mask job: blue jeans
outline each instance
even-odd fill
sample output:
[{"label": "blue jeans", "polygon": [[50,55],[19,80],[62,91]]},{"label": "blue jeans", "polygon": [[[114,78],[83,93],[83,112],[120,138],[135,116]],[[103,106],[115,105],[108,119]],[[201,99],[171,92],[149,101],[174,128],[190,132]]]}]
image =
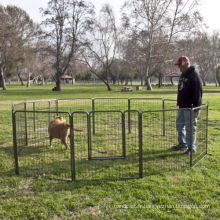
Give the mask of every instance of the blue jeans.
[{"label": "blue jeans", "polygon": [[[179,109],[177,114],[176,123],[176,127],[178,134],[178,140],[179,144],[184,145],[186,145],[190,150],[191,144],[190,136],[191,134],[190,122],[191,116],[191,111],[188,109]],[[200,111],[201,110],[196,110],[198,111],[193,112],[193,116],[192,123],[193,123],[192,130],[192,148],[195,152],[196,150],[196,138],[197,120],[198,115],[199,117]]]}]

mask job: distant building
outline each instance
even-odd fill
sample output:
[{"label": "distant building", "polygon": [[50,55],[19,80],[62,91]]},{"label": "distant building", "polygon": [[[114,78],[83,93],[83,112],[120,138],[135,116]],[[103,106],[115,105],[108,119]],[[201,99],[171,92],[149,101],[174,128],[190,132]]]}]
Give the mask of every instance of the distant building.
[{"label": "distant building", "polygon": [[164,73],[163,75],[162,73],[162,77],[168,77],[172,78],[176,77],[180,77],[180,74],[174,73]]},{"label": "distant building", "polygon": [[173,86],[174,84],[173,79],[176,78],[180,77],[180,74],[174,73],[164,73],[162,74],[161,75],[162,79],[167,79],[167,77],[170,81]]},{"label": "distant building", "polygon": [[72,82],[72,80],[74,84],[75,82],[75,78],[71,77],[73,76],[66,75],[64,75],[60,78],[62,83],[64,84],[68,84]]}]

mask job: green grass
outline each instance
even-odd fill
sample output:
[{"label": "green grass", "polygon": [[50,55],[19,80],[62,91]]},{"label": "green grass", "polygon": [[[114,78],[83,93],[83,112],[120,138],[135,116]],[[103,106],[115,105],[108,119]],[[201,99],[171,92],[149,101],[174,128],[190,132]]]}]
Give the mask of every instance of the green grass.
[{"label": "green grass", "polygon": [[[156,88],[152,91],[141,90],[130,93],[120,93],[120,86],[113,86],[113,91],[108,93],[104,85],[85,85],[66,85],[61,92],[51,92],[53,85],[43,86],[33,86],[30,88],[22,87],[18,85],[8,85],[8,90],[0,92],[0,196],[0,219],[173,219],[220,219],[220,151],[219,147],[220,139],[220,88],[212,86],[208,86],[204,88],[204,94],[203,103],[209,103],[208,153],[208,155],[194,168],[183,171],[177,171],[163,172],[159,174],[146,176],[142,179],[138,179],[122,181],[94,181],[78,182],[62,181],[44,178],[43,176],[34,177],[16,176],[14,173],[14,164],[12,142],[11,104],[30,100],[85,97],[124,97],[159,98],[176,99],[176,87],[172,87]],[[68,162],[69,158],[68,154],[63,149],[58,142],[54,142],[53,148],[46,148],[51,152],[61,152],[56,161],[51,161],[52,167],[54,162],[64,161]],[[100,147],[103,141],[101,131],[94,142],[100,141]],[[64,163],[59,163],[60,167],[57,172],[63,172]],[[36,149],[35,156],[43,149]],[[34,165],[34,161],[27,161],[28,164]],[[68,106],[68,103],[63,103],[63,107]],[[135,119],[132,120],[135,127]],[[81,139],[79,134],[79,141],[85,138]],[[42,152],[46,152],[44,147]],[[105,148],[99,150],[105,151]],[[82,144],[86,144],[83,140]]]}]

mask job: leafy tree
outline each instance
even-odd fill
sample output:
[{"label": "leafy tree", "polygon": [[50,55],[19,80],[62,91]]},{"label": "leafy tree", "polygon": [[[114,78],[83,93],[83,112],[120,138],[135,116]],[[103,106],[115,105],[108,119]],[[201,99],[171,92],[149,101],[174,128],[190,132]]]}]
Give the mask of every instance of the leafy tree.
[{"label": "leafy tree", "polygon": [[33,40],[35,36],[38,26],[35,24],[33,22],[25,11],[15,6],[8,6],[6,7],[0,6],[0,17],[1,21],[0,28],[0,76],[2,88],[6,90],[5,79],[7,72],[10,72],[10,67],[14,65],[13,63],[24,61],[25,57],[24,56],[26,48],[33,44]]}]

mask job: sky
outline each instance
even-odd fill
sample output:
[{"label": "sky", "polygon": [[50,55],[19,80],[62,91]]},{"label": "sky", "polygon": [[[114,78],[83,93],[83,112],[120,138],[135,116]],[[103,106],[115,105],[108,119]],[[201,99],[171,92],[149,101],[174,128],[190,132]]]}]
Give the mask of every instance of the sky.
[{"label": "sky", "polygon": [[[208,31],[211,32],[214,30],[219,30],[220,32],[220,12],[219,14],[220,8],[220,0],[200,0],[200,7],[199,5],[200,12],[204,18],[204,19],[206,23],[209,27]],[[11,5],[15,5],[25,10],[33,20],[34,21],[39,23],[43,20],[42,19],[39,9],[40,7],[45,8],[46,8],[47,4],[47,0],[0,0],[0,4],[4,6]],[[108,3],[112,6],[115,13],[117,19],[119,19],[119,14],[120,8],[123,4],[125,0],[90,0],[95,6],[98,11],[104,3]]]}]

